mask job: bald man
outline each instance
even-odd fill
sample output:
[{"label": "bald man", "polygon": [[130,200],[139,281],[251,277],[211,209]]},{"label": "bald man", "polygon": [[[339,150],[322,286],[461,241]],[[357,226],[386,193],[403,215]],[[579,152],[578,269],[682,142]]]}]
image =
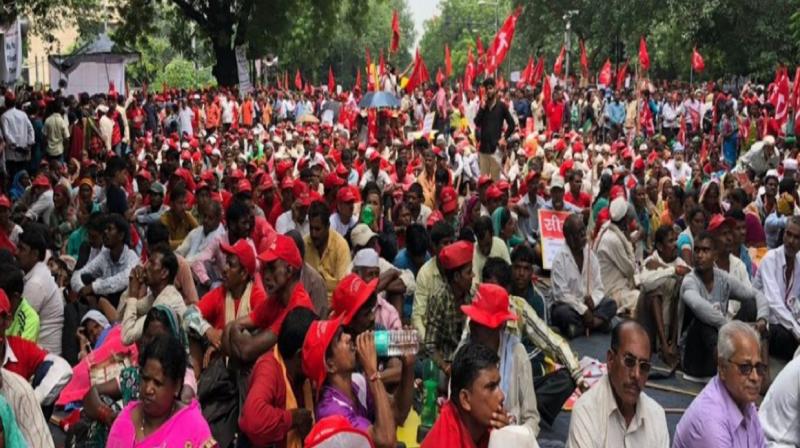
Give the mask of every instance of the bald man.
[{"label": "bald man", "polygon": [[660,405],[643,392],[651,366],[651,347],[647,331],[637,321],[627,320],[617,325],[611,331],[611,346],[607,353],[608,374],[601,379],[598,384],[583,395],[577,402],[573,410],[567,443],[567,448],[616,447],[638,447],[669,448],[669,437],[664,410]]}]

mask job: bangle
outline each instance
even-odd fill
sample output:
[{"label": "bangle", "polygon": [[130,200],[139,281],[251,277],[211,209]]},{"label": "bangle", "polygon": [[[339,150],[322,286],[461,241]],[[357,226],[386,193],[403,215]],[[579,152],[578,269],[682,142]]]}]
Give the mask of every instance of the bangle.
[{"label": "bangle", "polygon": [[370,382],[374,382],[378,380],[382,380],[381,374],[380,371],[377,371],[369,377]]}]

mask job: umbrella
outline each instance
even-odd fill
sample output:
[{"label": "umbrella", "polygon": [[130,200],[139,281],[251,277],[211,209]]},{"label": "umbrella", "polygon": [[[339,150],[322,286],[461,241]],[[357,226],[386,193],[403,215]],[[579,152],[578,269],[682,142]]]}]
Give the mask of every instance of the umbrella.
[{"label": "umbrella", "polygon": [[400,108],[400,101],[391,93],[380,91],[382,92],[370,92],[365,95],[359,103],[359,107],[369,109],[392,108]]},{"label": "umbrella", "polygon": [[319,119],[313,115],[311,114],[306,114],[301,117],[298,121],[298,123],[306,124],[311,123],[319,123]]}]

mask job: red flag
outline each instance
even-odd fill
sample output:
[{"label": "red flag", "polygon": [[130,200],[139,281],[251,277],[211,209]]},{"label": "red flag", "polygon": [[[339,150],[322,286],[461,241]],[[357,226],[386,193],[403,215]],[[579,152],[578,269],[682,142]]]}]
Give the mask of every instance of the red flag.
[{"label": "red flag", "polygon": [[627,70],[628,62],[627,59],[619,69],[616,76],[616,90],[620,90],[623,88],[625,80],[627,76]]},{"label": "red flag", "polygon": [[436,83],[440,86],[442,86],[445,78],[445,76],[442,72],[441,67],[437,69],[436,79]]},{"label": "red flag", "polygon": [[686,125],[685,114],[681,114],[679,131],[677,137],[678,141],[683,145],[687,144],[686,143],[686,136],[687,130]]},{"label": "red flag", "polygon": [[357,73],[354,88],[353,86],[353,90],[361,90],[361,75],[360,68],[357,68]]},{"label": "red flag", "polygon": [[[647,103],[643,103],[640,109],[640,125],[643,130],[647,136],[654,135],[654,124],[653,115],[649,105]],[[624,67],[627,68],[627,60]]]},{"label": "red flag", "polygon": [[400,29],[399,16],[397,10],[393,10],[393,14],[391,27],[392,29],[392,35],[390,47],[390,53],[395,53],[399,50],[400,33]]},{"label": "red flag", "polygon": [[415,61],[413,70],[406,86],[406,92],[413,92],[415,88],[429,80],[429,74],[426,66],[419,52],[418,48],[415,57]]},{"label": "red flag", "polygon": [[377,140],[377,132],[378,128],[377,119],[377,109],[371,108],[367,111],[367,120],[368,140],[373,140],[373,139]]},{"label": "red flag", "polygon": [[647,48],[646,40],[643,35],[640,39],[639,52],[639,61],[641,69],[645,72],[649,70],[650,64],[650,60]]},{"label": "red flag", "polygon": [[779,123],[783,123],[787,119],[788,103],[790,90],[787,69],[784,67],[778,76],[778,79],[768,101],[775,107],[775,118]]},{"label": "red flag", "polygon": [[580,62],[582,70],[582,76],[588,80],[589,76],[589,69],[588,58],[584,43],[582,39],[579,41],[580,49]]},{"label": "red flag", "polygon": [[[793,80],[793,88],[792,99],[791,103],[796,112],[798,109],[798,105],[800,105],[800,66],[797,66],[795,76]],[[146,89],[146,83],[145,85],[145,91]]]},{"label": "red flag", "polygon": [[598,77],[598,83],[605,86],[610,87],[611,85],[611,66],[610,59],[607,59],[600,71]]},{"label": "red flag", "polygon": [[329,66],[328,81],[328,92],[331,94],[335,93],[336,81],[335,83],[334,73],[332,69],[332,66]]},{"label": "red flag", "polygon": [[562,45],[560,52],[555,61],[553,69],[553,73],[558,77],[560,77],[562,73],[563,66],[563,62],[565,57],[566,50],[564,46]]},{"label": "red flag", "polygon": [[451,53],[448,44],[445,44],[445,75],[448,79],[452,76],[452,66]]},{"label": "red flag", "polygon": [[296,72],[295,81],[294,81],[296,89],[301,91],[303,87],[303,83],[301,74],[299,68],[298,68]]},{"label": "red flag", "polygon": [[545,76],[543,80],[543,105],[547,106],[551,101],[552,91],[551,93],[550,78],[549,76]]},{"label": "red flag", "polygon": [[529,57],[528,63],[522,73],[521,72],[520,78],[516,85],[517,89],[523,89],[532,77],[534,68],[533,62],[533,58]]},{"label": "red flag", "polygon": [[695,72],[699,73],[703,71],[705,67],[703,58],[700,54],[695,48],[693,50],[691,62],[692,68]]},{"label": "red flag", "polygon": [[485,71],[486,67],[486,62],[483,45],[479,36],[476,37],[477,60],[477,64],[475,73],[481,73]]},{"label": "red flag", "polygon": [[534,88],[536,87],[544,74],[544,57],[540,56],[534,69],[530,80],[529,81],[529,85]]},{"label": "red flag", "polygon": [[379,76],[384,76],[386,72],[385,66],[385,62],[382,50],[382,48],[379,53],[379,68],[378,72]]},{"label": "red flag", "polygon": [[470,46],[468,49],[467,63],[465,67],[464,79],[463,83],[466,91],[472,91],[472,85],[474,81],[476,71],[475,62],[473,58],[472,48]]},{"label": "red flag", "polygon": [[502,63],[512,43],[518,17],[523,9],[519,6],[506,20],[503,25],[498,31],[487,53],[487,72],[494,72]]}]

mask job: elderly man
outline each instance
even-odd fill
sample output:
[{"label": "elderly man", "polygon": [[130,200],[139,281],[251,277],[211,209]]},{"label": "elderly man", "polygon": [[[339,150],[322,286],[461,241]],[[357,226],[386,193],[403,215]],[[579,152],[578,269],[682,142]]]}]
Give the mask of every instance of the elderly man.
[{"label": "elderly man", "polygon": [[754,281],[754,287],[763,293],[769,305],[769,350],[771,355],[787,360],[792,359],[800,338],[800,257],[800,216],[791,216],[788,221],[783,236],[783,245],[774,249],[769,250],[762,260]]},{"label": "elderly man", "polygon": [[586,230],[581,214],[572,214],[565,222],[563,228],[566,244],[554,258],[552,269],[553,296],[555,301],[552,311],[552,322],[564,336],[570,339],[591,330],[607,330],[617,310],[617,303],[605,296],[600,266],[597,258],[587,243]]},{"label": "elderly man", "polygon": [[693,401],[677,425],[673,448],[719,448],[738,447],[759,448],[766,447],[764,432],[760,423],[755,405],[762,382],[768,374],[766,364],[762,362],[759,335],[750,325],[739,321],[731,321],[721,327],[717,343],[717,367],[719,372]]},{"label": "elderly man", "polygon": [[766,172],[772,169],[776,169],[780,163],[781,157],[775,149],[775,138],[770,135],[766,135],[762,140],[752,145],[750,149],[739,158],[739,167],[743,168],[759,177],[763,177]]},{"label": "elderly man", "polygon": [[704,231],[694,238],[693,264],[695,269],[684,277],[680,290],[681,304],[684,309],[683,318],[679,317],[679,322],[683,324],[680,334],[681,359],[686,380],[705,382],[706,378],[716,374],[716,367],[713,358],[719,328],[731,320],[728,312],[731,300],[742,303],[734,318],[748,322],[753,322],[757,331],[763,336],[767,336],[767,321],[769,314],[769,304],[761,292],[736,280],[727,273],[715,267],[716,254],[715,239],[710,233]]},{"label": "elderly man", "polygon": [[658,403],[643,392],[651,366],[651,349],[646,330],[635,321],[626,321],[618,325],[613,329],[611,337],[611,346],[607,353],[608,374],[601,378],[598,384],[583,395],[576,403],[572,413],[567,444],[567,448],[614,447],[632,447],[665,448],[669,446],[669,437],[664,410]]},{"label": "elderly man", "polygon": [[616,301],[619,314],[627,314],[634,311],[639,295],[639,291],[636,287],[636,279],[637,271],[634,248],[628,237],[628,202],[622,197],[612,200],[610,207],[611,221],[603,225],[597,237],[595,248],[607,296]]}]

